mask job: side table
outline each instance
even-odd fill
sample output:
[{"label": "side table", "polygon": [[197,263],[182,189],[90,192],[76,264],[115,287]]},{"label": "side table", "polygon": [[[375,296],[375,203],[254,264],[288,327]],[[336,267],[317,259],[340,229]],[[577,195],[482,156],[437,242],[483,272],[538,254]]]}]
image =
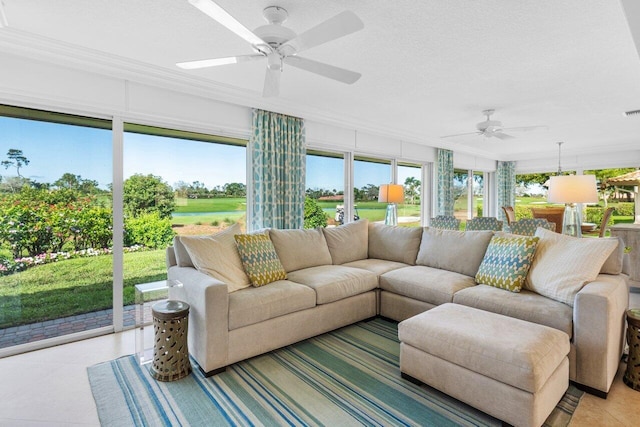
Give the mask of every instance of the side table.
[{"label": "side table", "polygon": [[627,332],[627,339],[629,347],[629,353],[627,361],[627,365],[623,380],[626,385],[636,390],[640,391],[640,309],[631,309],[627,311],[626,316],[628,325]]},{"label": "side table", "polygon": [[150,371],[152,377],[160,381],[174,381],[182,378],[190,374],[192,369],[189,358],[187,339],[188,327],[188,318],[190,306],[185,302],[174,300],[170,300],[155,303],[152,308],[155,339],[153,361]]},{"label": "side table", "polygon": [[143,365],[151,362],[153,354],[153,338],[149,327],[146,332],[144,327],[152,324],[152,318],[151,307],[153,303],[171,298],[171,290],[176,287],[182,287],[182,283],[176,280],[163,280],[154,282],[138,284],[134,286],[135,292],[135,305],[136,309],[135,324],[136,331],[135,338],[136,358],[139,364]]}]

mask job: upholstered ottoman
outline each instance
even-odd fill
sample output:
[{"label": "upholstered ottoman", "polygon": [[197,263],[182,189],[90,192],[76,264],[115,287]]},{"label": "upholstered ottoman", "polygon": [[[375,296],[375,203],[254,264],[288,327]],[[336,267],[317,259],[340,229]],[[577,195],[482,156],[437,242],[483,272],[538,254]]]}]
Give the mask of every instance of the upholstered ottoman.
[{"label": "upholstered ottoman", "polygon": [[514,426],[541,426],[568,388],[569,376],[569,338],[564,332],[548,327],[461,305],[446,303],[401,322],[398,328],[400,342],[400,366],[403,377],[418,383],[422,382]]}]

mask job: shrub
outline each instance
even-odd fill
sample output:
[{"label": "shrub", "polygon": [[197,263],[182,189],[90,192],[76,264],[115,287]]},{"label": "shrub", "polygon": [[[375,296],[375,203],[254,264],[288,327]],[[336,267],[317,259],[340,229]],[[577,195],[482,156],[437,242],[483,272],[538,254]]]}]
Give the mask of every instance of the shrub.
[{"label": "shrub", "polygon": [[220,225],[220,222],[217,220],[215,220],[211,222],[211,225],[216,227]]},{"label": "shrub", "polygon": [[615,213],[619,216],[634,216],[634,203],[626,202],[621,202],[616,205]]},{"label": "shrub", "polygon": [[526,205],[515,205],[514,209],[515,213],[516,220],[519,220],[525,218],[533,218],[532,212],[531,211],[530,206]]},{"label": "shrub", "polygon": [[327,216],[320,206],[314,199],[305,196],[304,213],[304,228],[326,227],[328,222],[327,221]]},{"label": "shrub", "polygon": [[125,221],[125,230],[124,243],[126,246],[141,245],[150,248],[164,248],[171,244],[173,237],[175,233],[172,228],[170,219],[166,218],[161,218],[158,212],[140,214],[134,218],[127,218]]}]

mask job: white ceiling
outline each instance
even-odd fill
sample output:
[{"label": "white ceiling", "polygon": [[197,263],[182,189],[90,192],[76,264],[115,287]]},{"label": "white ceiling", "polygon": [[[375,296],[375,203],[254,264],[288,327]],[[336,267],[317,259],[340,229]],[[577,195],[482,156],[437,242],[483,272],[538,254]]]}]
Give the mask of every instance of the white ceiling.
[{"label": "white ceiling", "polygon": [[[175,62],[253,53],[247,43],[183,0],[2,0],[10,27],[0,29],[26,48],[34,39],[57,47],[56,54],[113,64],[118,67],[130,67],[189,84],[205,85],[214,93],[219,92],[222,100],[233,99],[242,104],[283,112],[315,120],[501,160],[514,160],[556,156],[558,141],[566,141],[562,151],[590,153],[640,149],[640,115],[625,117],[623,111],[640,109],[640,59],[620,0],[323,0],[217,0],[219,4],[251,30],[265,23],[261,11],[272,4],[286,8],[290,15],[285,25],[299,33],[343,11],[352,10],[365,22],[364,30],[304,52],[301,56],[363,73],[361,80],[349,86],[290,67],[284,69],[279,98],[261,98],[265,62],[259,61],[191,71],[176,69]],[[476,123],[483,120],[482,109],[495,108],[494,118],[507,127],[546,125],[548,129],[513,134],[517,139],[504,141],[477,136],[443,139],[439,136],[474,131]],[[622,0],[628,11],[637,7],[638,0]],[[640,24],[640,13],[633,18]]]}]

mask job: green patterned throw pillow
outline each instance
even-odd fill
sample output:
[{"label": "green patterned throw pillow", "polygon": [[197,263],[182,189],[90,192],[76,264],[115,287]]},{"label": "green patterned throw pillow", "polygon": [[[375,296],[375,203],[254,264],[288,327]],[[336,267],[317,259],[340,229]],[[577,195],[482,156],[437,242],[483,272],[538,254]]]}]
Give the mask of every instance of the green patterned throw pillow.
[{"label": "green patterned throw pillow", "polygon": [[484,284],[508,290],[512,292],[520,292],[525,280],[533,259],[539,238],[531,236],[522,236],[494,235],[490,242],[475,278],[477,283]]},{"label": "green patterned throw pillow", "polygon": [[278,280],[283,280],[287,278],[286,273],[279,259],[272,242],[267,234],[239,234],[234,236],[243,266],[253,286],[257,287],[265,285]]}]

